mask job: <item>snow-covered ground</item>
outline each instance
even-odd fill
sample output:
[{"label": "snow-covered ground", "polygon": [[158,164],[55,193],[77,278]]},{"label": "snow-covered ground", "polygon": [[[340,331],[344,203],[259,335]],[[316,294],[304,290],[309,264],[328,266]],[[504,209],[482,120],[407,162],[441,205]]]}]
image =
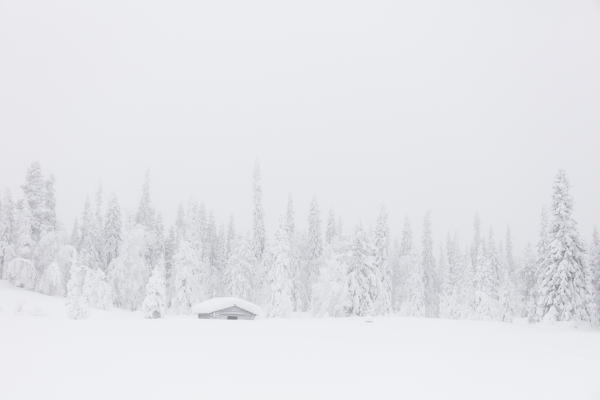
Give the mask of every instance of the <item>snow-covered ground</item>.
[{"label": "snow-covered ground", "polygon": [[534,326],[523,324],[415,319],[395,317],[367,319],[308,319],[233,321],[174,318],[144,321],[137,313],[94,311],[90,319],[77,321],[65,319],[63,300],[12,288],[5,282],[0,282],[0,399],[22,399],[398,399],[600,399],[600,331],[566,326]]}]

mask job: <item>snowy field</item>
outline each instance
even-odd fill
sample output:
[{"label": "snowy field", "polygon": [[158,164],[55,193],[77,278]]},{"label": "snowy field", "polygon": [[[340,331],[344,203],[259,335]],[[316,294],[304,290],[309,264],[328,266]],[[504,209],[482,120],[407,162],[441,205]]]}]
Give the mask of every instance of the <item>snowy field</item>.
[{"label": "snowy field", "polygon": [[307,319],[236,321],[197,320],[193,318],[141,319],[137,313],[94,311],[90,319],[77,321],[65,319],[63,300],[13,288],[0,280],[0,396],[3,400],[28,399],[402,399],[600,399],[600,331],[570,326],[535,326],[519,324],[416,319],[395,317],[367,319]]}]

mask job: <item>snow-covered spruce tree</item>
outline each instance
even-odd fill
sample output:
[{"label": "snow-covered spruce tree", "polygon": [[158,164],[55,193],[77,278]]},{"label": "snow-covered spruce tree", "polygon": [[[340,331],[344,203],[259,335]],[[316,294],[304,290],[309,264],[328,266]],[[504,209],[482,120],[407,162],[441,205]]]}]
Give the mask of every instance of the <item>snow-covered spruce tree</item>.
[{"label": "snow-covered spruce tree", "polygon": [[291,195],[289,195],[286,210],[286,228],[289,235],[292,236],[295,234],[295,215],[294,204],[293,199]]},{"label": "snow-covered spruce tree", "polygon": [[185,228],[183,236],[178,236],[178,245],[181,240],[186,240],[196,253],[197,256],[201,258],[203,255],[203,243],[205,239],[206,223],[206,213],[204,205],[200,205],[196,200],[191,199],[188,204],[187,210],[185,214],[186,221],[183,225]]},{"label": "snow-covered spruce tree", "polygon": [[136,223],[144,227],[149,231],[153,230],[154,225],[155,221],[155,212],[152,206],[150,195],[150,181],[149,172],[146,172],[144,183],[142,187],[142,192],[135,219]]},{"label": "snow-covered spruce tree", "polygon": [[171,300],[171,308],[174,313],[179,314],[186,314],[190,312],[192,306],[195,302],[206,299],[206,288],[202,286],[208,277],[208,273],[206,265],[200,258],[192,247],[190,243],[185,241],[181,241],[173,259],[173,297]]},{"label": "snow-covered spruce tree", "polygon": [[480,247],[477,252],[477,263],[475,267],[474,281],[475,295],[473,309],[475,318],[487,320],[501,320],[503,313],[499,291],[500,283],[498,254],[497,253],[492,231],[490,229],[490,236],[488,242]]},{"label": "snow-covered spruce tree", "polygon": [[225,295],[246,299],[252,298],[252,281],[251,272],[253,268],[254,257],[251,238],[245,237],[236,237],[232,241],[232,253],[228,260],[225,275]]},{"label": "snow-covered spruce tree", "polygon": [[103,206],[103,195],[102,188],[100,185],[97,191],[94,205],[95,207],[92,218],[91,231],[91,237],[93,245],[93,255],[94,263],[89,265],[91,268],[104,270],[105,272],[107,269],[105,251],[104,223]]},{"label": "snow-covered spruce tree", "polygon": [[44,199],[44,203],[42,223],[42,231],[53,232],[57,230],[58,226],[56,212],[55,177],[52,174],[45,182]]},{"label": "snow-covered spruce tree", "polygon": [[164,265],[164,261],[160,261],[154,269],[148,281],[146,288],[146,296],[142,304],[142,311],[145,318],[150,318],[155,319],[164,316],[166,308],[166,286]]},{"label": "snow-covered spruce tree", "polygon": [[65,275],[66,271],[62,269],[58,262],[60,250],[64,245],[66,238],[60,232],[54,231],[45,231],[42,235],[35,249],[34,256],[34,262],[39,278],[37,283],[36,290],[43,293],[51,295],[64,295],[65,291],[66,278]]},{"label": "snow-covered spruce tree", "polygon": [[114,195],[109,202],[105,218],[104,231],[104,245],[105,265],[108,266],[115,258],[119,256],[119,246],[121,241],[122,231],[122,220],[120,207],[117,199]]},{"label": "snow-covered spruce tree", "polygon": [[254,167],[253,182],[253,250],[256,261],[260,263],[262,260],[266,244],[266,239],[264,215],[264,211],[262,199],[261,173],[260,169],[260,165],[257,160]]},{"label": "snow-covered spruce tree", "polygon": [[477,213],[474,218],[473,227],[474,231],[473,236],[473,240],[471,246],[471,258],[472,264],[475,268],[479,260],[483,258],[480,254],[483,250],[484,247],[481,232],[481,221]]},{"label": "snow-covered spruce tree", "polygon": [[427,315],[427,310],[425,292],[425,281],[423,269],[422,259],[416,252],[412,252],[401,257],[402,268],[406,273],[406,282],[404,286],[404,296],[399,310],[402,315],[408,316],[421,317]]},{"label": "snow-covered spruce tree", "polygon": [[94,224],[90,201],[86,198],[79,228],[79,242],[74,244],[78,252],[78,262],[84,265],[97,265],[95,258],[95,250],[94,231],[93,224]]},{"label": "snow-covered spruce tree", "polygon": [[6,274],[6,270],[8,263],[15,255],[14,243],[15,231],[15,215],[14,204],[9,191],[6,191],[2,203],[2,208],[0,211],[0,279],[7,279]]},{"label": "snow-covered spruce tree", "polygon": [[494,243],[493,232],[490,232],[490,235],[488,248],[490,253],[490,257],[493,264],[494,258],[497,266],[498,276],[498,285],[497,290],[498,296],[499,312],[498,319],[509,323],[513,318],[515,316],[516,290],[513,279],[514,275],[514,266],[511,268],[506,252],[501,243],[498,246]]},{"label": "snow-covered spruce tree", "polygon": [[515,273],[516,264],[514,259],[512,233],[510,227],[507,227],[505,236],[504,255],[503,253],[504,259],[504,263],[506,264],[509,276],[512,278],[514,271]]},{"label": "snow-covered spruce tree", "polygon": [[600,320],[600,236],[597,229],[595,227],[593,234],[590,252],[589,257],[589,265],[591,273],[592,286],[594,293],[596,318]]},{"label": "snow-covered spruce tree", "polygon": [[80,220],[76,217],[74,221],[69,239],[69,244],[73,246],[76,250],[78,250],[80,242],[81,242],[81,227],[79,221]]},{"label": "snow-covered spruce tree", "polygon": [[412,240],[412,232],[409,220],[405,216],[400,242],[393,253],[394,258],[392,262],[393,268],[392,267],[393,283],[392,287],[393,291],[393,305],[394,311],[399,312],[406,298],[409,272],[408,268],[411,264]]},{"label": "snow-covered spruce tree", "polygon": [[32,239],[32,218],[28,203],[22,201],[17,204],[15,220],[15,228],[13,241],[14,251],[6,265],[5,276],[14,286],[32,290],[37,282],[37,271],[33,262],[33,257],[34,243]]},{"label": "snow-covered spruce tree", "polygon": [[350,256],[348,268],[348,290],[349,306],[346,312],[348,315],[361,316],[371,315],[379,286],[379,279],[374,264],[374,250],[361,224],[360,225],[356,228],[350,251]]},{"label": "snow-covered spruce tree", "polygon": [[21,201],[17,203],[16,211],[15,232],[14,243],[16,255],[23,258],[31,259],[33,255],[34,242],[32,238],[32,216],[27,202]]},{"label": "snow-covered spruce tree", "polygon": [[233,251],[233,247],[236,239],[236,231],[234,219],[233,215],[231,215],[229,219],[229,223],[228,223],[226,239],[225,247],[225,251],[226,261],[231,257]]},{"label": "snow-covered spruce tree", "polygon": [[549,231],[549,241],[548,252],[538,274],[537,319],[551,321],[591,321],[593,317],[592,302],[591,278],[585,262],[584,249],[578,235],[576,223],[573,217],[573,203],[569,191],[569,184],[565,172],[561,170],[557,175],[554,182],[552,204],[552,221]]},{"label": "snow-covered spruce tree", "polygon": [[291,259],[291,267],[290,271],[292,284],[292,302],[294,311],[300,311],[305,309],[306,302],[304,282],[302,278],[303,268],[302,270],[303,263],[301,263],[301,252],[298,235],[296,231],[294,202],[290,194],[288,198],[286,210],[286,230],[290,239],[291,251],[290,255]]},{"label": "snow-covered spruce tree", "polygon": [[[451,304],[453,289],[453,279],[454,277],[451,272],[448,255],[448,250],[445,251],[442,245],[440,245],[437,261],[437,274],[439,281],[439,316],[443,318],[451,318]],[[450,238],[448,234],[446,242],[446,246],[450,242]]]},{"label": "snow-covered spruce tree", "polygon": [[174,226],[177,242],[178,245],[179,241],[187,237],[187,216],[184,209],[183,205],[179,204],[176,217],[175,224],[175,228]]},{"label": "snow-covered spruce tree", "polygon": [[37,285],[37,290],[42,293],[50,295],[62,296],[65,294],[64,279],[63,273],[57,261],[53,261],[46,267]]},{"label": "snow-covered spruce tree", "polygon": [[51,263],[55,261],[59,250],[65,240],[64,236],[60,233],[55,231],[43,231],[39,240],[34,249],[32,256],[32,261],[36,267],[36,275],[41,278],[44,274],[45,270]]},{"label": "snow-covered spruce tree", "polygon": [[326,229],[325,237],[325,241],[326,245],[331,245],[336,236],[336,222],[335,215],[333,209],[330,209],[329,212]]},{"label": "snow-covered spruce tree", "polygon": [[226,243],[227,241],[224,224],[220,224],[213,246],[214,257],[213,276],[214,277],[213,284],[213,296],[223,296],[225,291],[225,272],[227,261],[227,256]]},{"label": "snow-covered spruce tree", "polygon": [[540,216],[540,223],[539,236],[536,248],[536,262],[532,272],[533,274],[533,283],[527,295],[527,310],[528,318],[531,322],[538,321],[537,307],[539,294],[539,277],[540,271],[543,271],[548,261],[550,237],[548,215],[546,209],[542,208]]},{"label": "snow-covered spruce tree", "polygon": [[375,266],[379,280],[379,287],[377,291],[377,297],[375,301],[375,306],[373,311],[377,314],[388,314],[392,312],[392,274],[389,256],[389,231],[387,210],[382,206],[378,217],[374,233],[374,240],[375,256],[374,260]]},{"label": "snow-covered spruce tree", "polygon": [[42,230],[42,225],[45,215],[46,183],[42,174],[41,165],[37,162],[33,162],[29,167],[26,173],[25,183],[22,186],[25,201],[31,214],[31,237],[34,242],[39,240]]},{"label": "snow-covered spruce tree", "polygon": [[517,296],[518,308],[515,312],[523,318],[529,317],[530,304],[534,304],[533,293],[535,289],[536,273],[536,268],[537,258],[533,246],[529,243],[527,243],[523,251],[522,259],[516,279],[517,287]]},{"label": "snow-covered spruce tree", "polygon": [[455,283],[453,287],[453,292],[450,305],[450,316],[456,319],[469,318],[473,316],[474,292],[474,270],[471,259],[470,249],[460,250],[457,239],[455,241],[455,261],[453,261],[454,267]]},{"label": "snow-covered spruce tree", "polygon": [[430,213],[427,213],[424,219],[423,228],[422,248],[421,259],[424,282],[425,296],[426,316],[431,317],[439,317],[439,287],[436,274],[435,260],[433,252],[433,241],[431,229],[431,220]]},{"label": "snow-covered spruce tree", "polygon": [[20,257],[16,257],[9,261],[6,268],[6,277],[14,286],[30,290],[34,290],[37,278],[37,273],[34,265],[32,261],[28,259]]},{"label": "snow-covered spruce tree", "polygon": [[111,285],[108,283],[106,275],[101,269],[95,269],[87,268],[85,271],[85,275],[83,287],[83,295],[88,305],[95,308],[102,309],[108,309],[112,307],[112,293]]},{"label": "snow-covered spruce tree", "polygon": [[269,247],[266,265],[266,272],[268,293],[266,307],[268,317],[285,317],[290,315],[293,310],[292,300],[291,263],[291,247],[290,236],[287,232],[283,219],[280,225],[276,232],[272,243]]},{"label": "snow-covered spruce tree", "polygon": [[312,287],[316,281],[320,267],[323,250],[322,229],[319,207],[316,198],[311,201],[308,219],[308,230],[305,251],[306,249],[305,258],[306,264],[304,265],[305,289],[307,303],[307,307],[310,303]]},{"label": "snow-covered spruce tree", "polygon": [[109,278],[114,298],[114,304],[118,307],[136,311],[140,307],[145,295],[145,287],[150,274],[150,266],[146,263],[145,254],[147,239],[147,231],[139,225],[126,227],[123,233],[123,237],[120,245],[120,255],[114,259],[109,267]]},{"label": "snow-covered spruce tree", "polygon": [[349,245],[344,242],[336,241],[333,245],[326,248],[323,257],[323,263],[320,269],[318,278],[312,290],[313,297],[311,306],[312,314],[318,317],[341,317],[346,316],[346,312],[350,308],[348,286],[348,277]]},{"label": "snow-covered spruce tree", "polygon": [[79,265],[78,263],[73,263],[70,272],[70,278],[67,285],[67,294],[66,309],[68,317],[74,319],[80,319],[87,318],[89,314],[89,308],[85,297],[83,293],[83,288],[87,267]]}]

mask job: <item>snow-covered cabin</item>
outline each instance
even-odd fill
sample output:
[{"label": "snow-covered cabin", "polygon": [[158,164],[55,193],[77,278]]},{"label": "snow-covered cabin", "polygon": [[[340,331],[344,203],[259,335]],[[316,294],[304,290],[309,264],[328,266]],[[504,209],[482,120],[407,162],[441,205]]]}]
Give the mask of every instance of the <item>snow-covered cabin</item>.
[{"label": "snow-covered cabin", "polygon": [[192,310],[200,319],[216,319],[239,320],[237,319],[252,320],[257,316],[262,314],[260,307],[248,301],[232,297],[219,297],[217,298],[213,298],[197,304],[193,306]]}]

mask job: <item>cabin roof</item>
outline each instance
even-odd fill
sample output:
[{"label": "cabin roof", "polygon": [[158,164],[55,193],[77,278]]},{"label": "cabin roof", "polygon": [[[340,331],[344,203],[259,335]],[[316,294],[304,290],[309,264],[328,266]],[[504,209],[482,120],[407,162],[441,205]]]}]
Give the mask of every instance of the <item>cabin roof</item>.
[{"label": "cabin roof", "polygon": [[208,314],[235,306],[255,315],[261,315],[262,311],[260,307],[248,301],[233,297],[217,297],[195,304],[192,308],[193,313],[198,314]]}]

